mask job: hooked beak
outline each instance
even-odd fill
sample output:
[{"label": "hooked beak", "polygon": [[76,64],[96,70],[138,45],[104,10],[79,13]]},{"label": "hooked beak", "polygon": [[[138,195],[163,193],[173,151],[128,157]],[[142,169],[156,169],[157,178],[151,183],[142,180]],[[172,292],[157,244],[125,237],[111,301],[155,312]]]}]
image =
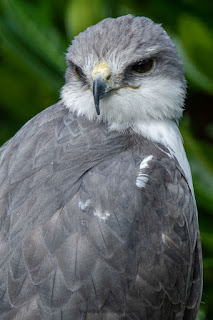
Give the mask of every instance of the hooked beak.
[{"label": "hooked beak", "polygon": [[100,106],[99,108],[100,100],[105,96],[106,96],[110,89],[111,88],[108,82],[109,79],[111,74],[111,71],[109,67],[106,63],[98,63],[100,64],[96,65],[94,69],[92,74],[93,82],[93,94],[95,106],[97,114],[98,115],[100,115]]},{"label": "hooked beak", "polygon": [[98,115],[100,115],[100,110],[99,103],[100,99],[102,99],[106,94],[107,84],[105,80],[101,75],[97,75],[94,79],[93,84],[93,93],[95,106],[97,114]]}]

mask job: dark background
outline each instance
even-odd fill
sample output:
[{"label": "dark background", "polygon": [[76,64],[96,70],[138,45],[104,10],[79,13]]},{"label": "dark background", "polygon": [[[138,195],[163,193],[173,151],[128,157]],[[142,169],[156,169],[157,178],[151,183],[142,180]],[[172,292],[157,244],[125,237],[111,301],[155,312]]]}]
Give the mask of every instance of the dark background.
[{"label": "dark background", "polygon": [[115,17],[129,13],[146,16],[163,25],[174,41],[185,66],[185,73],[188,83],[188,95],[185,106],[186,110],[180,125],[180,129],[183,136],[187,155],[191,166],[198,208],[204,260],[204,291],[198,319],[213,319],[213,177],[213,38],[213,0],[172,0],[152,0],[148,1],[128,0],[124,1],[84,0],[0,0],[0,145],[13,136],[22,125],[41,110],[56,102],[59,98],[60,88],[64,84],[65,58],[66,49],[73,37],[88,26],[97,22],[108,16]]}]

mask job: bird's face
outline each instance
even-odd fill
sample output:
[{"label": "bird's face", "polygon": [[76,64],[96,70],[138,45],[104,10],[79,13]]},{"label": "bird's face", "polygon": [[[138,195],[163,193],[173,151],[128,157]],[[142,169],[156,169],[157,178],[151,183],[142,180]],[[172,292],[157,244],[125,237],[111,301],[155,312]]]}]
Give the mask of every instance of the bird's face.
[{"label": "bird's face", "polygon": [[62,102],[70,109],[80,115],[85,115],[91,120],[97,119],[108,123],[112,129],[122,130],[135,125],[139,121],[148,121],[152,119],[173,119],[177,120],[181,116],[185,93],[185,81],[181,64],[174,45],[162,27],[143,17],[135,17],[129,15],[115,19],[106,19],[77,36],[69,49],[67,56],[68,69],[66,75],[66,83],[62,90]]},{"label": "bird's face", "polygon": [[[154,60],[151,58],[147,58],[142,60],[141,60],[134,63],[125,70],[125,77],[119,80],[119,78],[112,74],[111,70],[107,63],[102,62],[97,64],[93,70],[92,74],[93,86],[93,93],[96,110],[98,115],[100,115],[100,110],[99,106],[100,100],[109,94],[113,94],[113,92],[122,89],[120,88],[124,88],[139,89],[141,80],[141,75],[149,72],[154,66]],[[131,78],[132,75],[132,80]]]}]

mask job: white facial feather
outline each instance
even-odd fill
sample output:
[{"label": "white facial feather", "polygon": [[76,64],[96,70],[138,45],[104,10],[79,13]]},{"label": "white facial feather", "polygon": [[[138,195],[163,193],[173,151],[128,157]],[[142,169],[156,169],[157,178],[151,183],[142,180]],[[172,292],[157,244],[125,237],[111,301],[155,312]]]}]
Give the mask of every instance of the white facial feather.
[{"label": "white facial feather", "polygon": [[182,114],[182,106],[184,102],[185,90],[179,81],[161,77],[154,77],[156,78],[142,79],[140,87],[135,89],[128,87],[123,87],[117,90],[112,91],[111,93],[100,101],[100,108],[101,112],[100,116],[97,116],[94,104],[94,101],[91,89],[85,89],[78,87],[77,88],[71,84],[67,83],[62,89],[61,94],[62,101],[71,111],[75,112],[79,115],[86,116],[88,119],[93,120],[103,121],[108,124],[111,129],[115,129],[121,131],[130,127],[134,128],[135,124],[138,120],[145,121],[153,119],[157,119],[161,120],[166,119],[178,119]]}]

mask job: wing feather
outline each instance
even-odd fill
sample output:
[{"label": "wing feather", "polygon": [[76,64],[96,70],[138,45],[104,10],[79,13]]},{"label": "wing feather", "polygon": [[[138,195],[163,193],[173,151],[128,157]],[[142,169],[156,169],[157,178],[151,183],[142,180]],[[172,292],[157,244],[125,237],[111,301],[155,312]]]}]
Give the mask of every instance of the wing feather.
[{"label": "wing feather", "polygon": [[[171,158],[157,146],[131,134],[108,132],[103,124],[90,122],[83,118],[78,118],[70,113],[60,103],[41,113],[22,128],[17,135],[0,149],[0,206],[0,299],[1,320],[21,320],[117,319],[194,319],[200,300],[202,267],[196,207],[185,177],[176,160]],[[146,168],[146,182],[140,189],[136,184],[141,162],[146,157],[151,155],[149,164]]]}]

